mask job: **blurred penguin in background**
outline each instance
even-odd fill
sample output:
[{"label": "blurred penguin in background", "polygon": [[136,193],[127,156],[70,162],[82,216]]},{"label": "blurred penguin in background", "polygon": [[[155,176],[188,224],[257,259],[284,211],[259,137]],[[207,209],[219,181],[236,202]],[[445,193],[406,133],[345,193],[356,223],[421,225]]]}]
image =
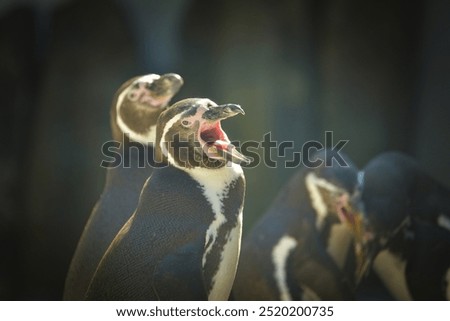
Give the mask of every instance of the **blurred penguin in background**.
[{"label": "blurred penguin in background", "polygon": [[361,187],[367,223],[366,230],[372,240],[372,251],[375,256],[373,263],[373,269],[384,285],[396,300],[450,300],[450,190],[445,186],[427,174],[413,158],[398,152],[389,152],[381,154],[370,161],[361,173],[363,177]]},{"label": "blurred penguin in background", "polygon": [[360,193],[358,189],[358,172],[356,167],[346,155],[329,150],[325,150],[314,155],[321,166],[301,168],[281,190],[269,209],[244,238],[240,260],[232,298],[236,300],[349,300],[354,298],[354,291],[362,272],[361,264],[365,261],[362,240],[362,221]]},{"label": "blurred penguin in background", "polygon": [[115,94],[111,109],[111,125],[114,142],[120,142],[120,146],[116,149],[114,162],[107,169],[106,182],[103,192],[95,206],[84,229],[73,258],[67,275],[64,294],[64,300],[79,300],[83,299],[90,281],[100,260],[117,233],[129,218],[137,206],[140,192],[145,181],[152,174],[154,163],[154,154],[153,147],[156,137],[156,124],[159,116],[183,84],[182,78],[176,74],[165,74],[161,76],[156,74],[151,74],[132,78],[124,83]]}]

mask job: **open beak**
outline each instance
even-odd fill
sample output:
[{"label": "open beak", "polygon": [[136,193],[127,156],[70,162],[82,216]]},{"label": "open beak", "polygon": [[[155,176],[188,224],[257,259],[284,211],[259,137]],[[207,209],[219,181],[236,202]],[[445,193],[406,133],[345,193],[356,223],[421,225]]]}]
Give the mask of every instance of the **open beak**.
[{"label": "open beak", "polygon": [[237,151],[236,147],[232,145],[226,134],[221,127],[221,120],[240,114],[244,115],[245,113],[239,105],[233,104],[226,104],[222,105],[211,107],[203,113],[202,118],[204,120],[200,126],[199,133],[199,140],[201,143],[204,151],[209,158],[230,161],[238,164],[243,163],[250,163],[249,159]]}]

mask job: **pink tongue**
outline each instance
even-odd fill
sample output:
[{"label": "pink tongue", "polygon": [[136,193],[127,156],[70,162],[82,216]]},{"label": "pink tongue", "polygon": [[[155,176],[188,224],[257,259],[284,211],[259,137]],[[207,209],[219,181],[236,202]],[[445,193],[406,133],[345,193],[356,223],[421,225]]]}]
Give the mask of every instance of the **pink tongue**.
[{"label": "pink tongue", "polygon": [[213,142],[213,145],[218,148],[222,150],[228,150],[230,143],[227,142],[222,140],[217,140]]},{"label": "pink tongue", "polygon": [[244,162],[248,163],[248,159],[237,151],[234,145],[229,142],[225,134],[221,129],[219,121],[212,126],[206,129],[206,127],[201,133],[201,139],[207,143],[205,146],[210,147],[214,146],[216,148],[209,152],[208,148],[206,152],[209,156],[209,157],[222,159],[226,160],[230,160],[235,163],[239,163]]}]

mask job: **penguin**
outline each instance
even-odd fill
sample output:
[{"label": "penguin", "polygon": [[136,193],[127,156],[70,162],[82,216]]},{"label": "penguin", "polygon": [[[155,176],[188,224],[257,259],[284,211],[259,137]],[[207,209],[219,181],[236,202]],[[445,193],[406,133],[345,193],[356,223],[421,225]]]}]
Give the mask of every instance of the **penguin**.
[{"label": "penguin", "polygon": [[240,163],[249,161],[230,142],[221,125],[222,120],[245,112],[239,105],[231,104],[218,105],[207,98],[189,98],[176,103],[160,114],[157,125],[156,154],[159,164],[143,187],[136,210],[119,232],[104,255],[92,279],[86,296],[86,300],[228,300],[235,275],[240,249],[245,188],[245,178]]},{"label": "penguin", "polygon": [[[71,262],[66,279],[63,297],[66,300],[80,300],[84,299],[86,291],[97,266],[105,252],[117,233],[129,218],[136,208],[141,190],[145,181],[151,174],[153,167],[153,144],[156,138],[156,123],[159,116],[172,98],[179,90],[183,84],[183,80],[178,74],[170,73],[162,75],[152,74],[135,77],[122,84],[115,94],[111,108],[111,121],[112,137],[115,142],[120,142],[120,147],[117,151],[121,162],[118,166],[109,166],[106,170],[106,181],[102,194],[94,207],[82,234]],[[143,147],[139,150],[136,146]]]},{"label": "penguin", "polygon": [[399,152],[387,152],[377,156],[368,163],[361,174],[363,177],[361,189],[365,211],[366,233],[370,235],[372,252],[368,257],[373,257],[373,271],[396,300],[450,300],[450,225],[448,224],[450,215],[450,190],[445,186],[427,174],[413,158]]},{"label": "penguin", "polygon": [[302,167],[281,190],[269,209],[244,238],[238,270],[232,295],[232,300],[345,300],[354,298],[354,290],[359,277],[359,260],[363,262],[364,249],[361,237],[362,218],[358,185],[357,168],[348,157],[340,153],[346,164],[342,166],[332,160],[338,153],[332,150],[322,150],[314,156],[323,164],[314,168]]}]

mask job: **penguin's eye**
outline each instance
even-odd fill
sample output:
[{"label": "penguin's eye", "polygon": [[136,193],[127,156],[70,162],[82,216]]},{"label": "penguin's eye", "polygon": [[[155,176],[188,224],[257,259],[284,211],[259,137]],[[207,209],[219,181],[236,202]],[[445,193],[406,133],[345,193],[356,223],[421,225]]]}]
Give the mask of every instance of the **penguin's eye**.
[{"label": "penguin's eye", "polygon": [[181,123],[183,127],[187,128],[191,127],[192,124],[193,123],[187,120],[183,120]]}]

